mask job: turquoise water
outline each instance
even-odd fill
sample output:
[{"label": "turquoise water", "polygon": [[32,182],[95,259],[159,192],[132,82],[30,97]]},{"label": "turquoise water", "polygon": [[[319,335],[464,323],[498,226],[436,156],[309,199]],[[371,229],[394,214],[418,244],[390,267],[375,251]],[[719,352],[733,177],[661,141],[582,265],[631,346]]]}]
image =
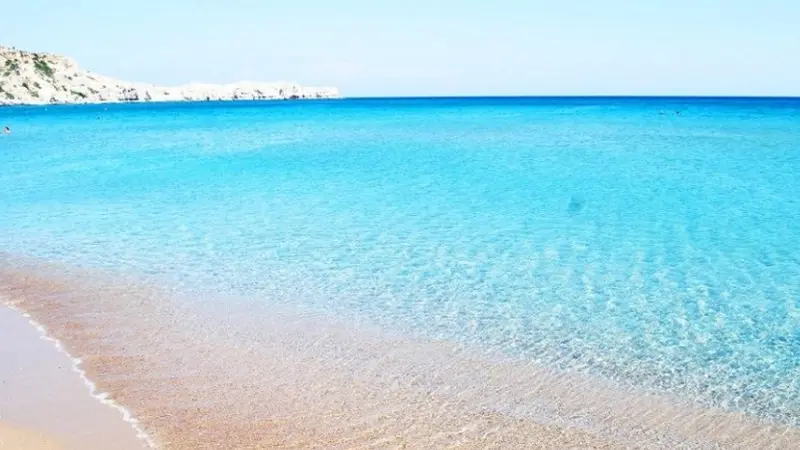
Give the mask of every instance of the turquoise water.
[{"label": "turquoise water", "polygon": [[0,109],[0,125],[9,124],[14,134],[0,138],[0,251],[150,276],[186,289],[244,296],[258,302],[285,305],[376,324],[402,334],[447,339],[559,369],[589,373],[619,383],[795,425],[800,424],[800,170],[800,99],[649,99],[512,98],[506,99],[386,99],[304,102],[129,105]]}]

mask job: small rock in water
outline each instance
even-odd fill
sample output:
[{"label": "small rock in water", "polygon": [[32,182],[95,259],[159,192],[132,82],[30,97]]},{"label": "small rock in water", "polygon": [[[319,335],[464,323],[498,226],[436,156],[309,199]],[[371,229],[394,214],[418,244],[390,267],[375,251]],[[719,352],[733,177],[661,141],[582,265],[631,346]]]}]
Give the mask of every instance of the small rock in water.
[{"label": "small rock in water", "polygon": [[585,204],[585,200],[581,197],[577,196],[572,196],[569,203],[568,208],[568,212],[571,214],[575,214],[579,213],[583,209]]}]

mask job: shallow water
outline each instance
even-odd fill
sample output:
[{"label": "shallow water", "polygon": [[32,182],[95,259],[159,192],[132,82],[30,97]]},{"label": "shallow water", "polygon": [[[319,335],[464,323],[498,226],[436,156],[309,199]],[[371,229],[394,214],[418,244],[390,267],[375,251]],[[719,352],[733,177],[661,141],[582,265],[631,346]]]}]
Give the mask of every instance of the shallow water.
[{"label": "shallow water", "polygon": [[0,109],[0,119],[15,131],[0,142],[0,250],[78,266],[146,277],[195,297],[196,306],[226,314],[228,297],[246,298],[265,319],[275,307],[375,326],[398,336],[444,340],[556,370],[593,376],[629,390],[633,388],[793,426],[800,425],[800,184],[800,99],[552,99],[440,99],[90,106]]}]

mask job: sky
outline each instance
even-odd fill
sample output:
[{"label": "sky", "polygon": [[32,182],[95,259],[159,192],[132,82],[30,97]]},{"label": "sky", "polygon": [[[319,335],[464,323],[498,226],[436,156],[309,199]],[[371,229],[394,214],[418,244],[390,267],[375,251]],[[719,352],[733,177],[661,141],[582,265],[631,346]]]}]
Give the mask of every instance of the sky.
[{"label": "sky", "polygon": [[0,43],[32,51],[48,51],[72,56],[86,69],[125,80],[176,85],[189,82],[296,81],[307,85],[337,85],[345,96],[551,95],[800,95],[800,0],[551,0],[402,0],[283,0],[69,0],[0,0]]}]

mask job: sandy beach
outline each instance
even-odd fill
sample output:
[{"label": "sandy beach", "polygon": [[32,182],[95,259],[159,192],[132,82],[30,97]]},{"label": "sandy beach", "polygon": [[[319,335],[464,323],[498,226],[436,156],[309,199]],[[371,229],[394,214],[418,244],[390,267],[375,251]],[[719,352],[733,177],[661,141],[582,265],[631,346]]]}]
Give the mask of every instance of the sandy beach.
[{"label": "sandy beach", "polygon": [[72,358],[57,348],[54,341],[42,338],[41,333],[20,313],[0,304],[0,360],[4,362],[0,367],[0,449],[63,450],[97,450],[110,448],[132,450],[145,448],[130,424],[124,421],[121,413],[92,397],[88,387],[73,366]]},{"label": "sandy beach", "polygon": [[135,2],[4,2],[0,38],[0,450],[800,450],[800,61],[800,1],[748,2],[350,2],[191,2],[144,0]]},{"label": "sandy beach", "polygon": [[[275,310],[266,322],[244,305],[229,304],[225,314],[203,317],[185,310],[150,287],[110,281],[98,273],[69,269],[66,274],[50,264],[19,265],[6,260],[0,266],[0,293],[41,322],[73,352],[83,358],[88,375],[138,418],[160,448],[188,449],[265,448],[584,448],[717,449],[790,448],[800,441],[796,429],[756,422],[744,416],[677,403],[665,398],[619,390],[594,380],[545,371],[516,361],[488,360],[444,343],[395,339],[367,329],[355,331],[314,317],[298,316]],[[119,448],[142,448],[129,424],[121,420],[120,413],[89,396],[83,380],[70,368],[71,361],[16,312],[5,307],[0,316],[1,342],[17,344],[0,346],[5,361],[0,409],[7,424],[36,431],[32,443],[46,434],[79,449]],[[251,341],[255,328],[271,330],[264,341]],[[251,367],[236,367],[234,361],[253,361]]]},{"label": "sandy beach", "polygon": [[67,448],[64,443],[54,438],[30,430],[17,427],[13,427],[0,422],[0,449],[33,450],[64,450]]}]

